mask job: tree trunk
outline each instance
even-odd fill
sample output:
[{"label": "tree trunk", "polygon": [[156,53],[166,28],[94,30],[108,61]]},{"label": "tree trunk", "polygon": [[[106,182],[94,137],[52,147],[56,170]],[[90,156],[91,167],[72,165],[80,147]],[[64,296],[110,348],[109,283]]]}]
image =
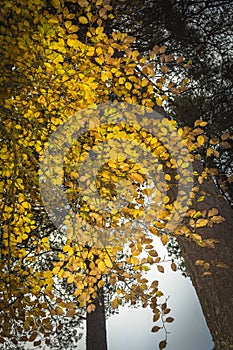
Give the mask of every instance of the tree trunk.
[{"label": "tree trunk", "polygon": [[106,327],[105,312],[104,299],[103,288],[99,289],[97,298],[94,301],[95,309],[96,310],[90,313],[87,313],[86,320],[86,350],[107,350]]},{"label": "tree trunk", "polygon": [[[216,224],[211,228],[209,227],[199,228],[198,231],[203,237],[203,239],[210,238],[215,238],[220,242],[216,244],[215,249],[203,248],[192,242],[191,243],[179,237],[178,241],[186,267],[196,291],[201,304],[204,315],[215,344],[214,350],[228,350],[233,349],[233,257],[233,212],[230,206],[220,193],[214,183],[210,180],[206,180],[201,186],[201,190],[207,193],[206,198],[204,202],[197,202],[193,203],[193,208],[200,210],[215,208],[219,209],[219,214],[225,218],[225,221],[220,224]],[[230,267],[226,268],[215,268],[212,275],[203,277],[201,268],[195,265],[195,261],[199,259],[210,262],[220,261],[224,262]],[[199,164],[197,167],[200,168]]]}]

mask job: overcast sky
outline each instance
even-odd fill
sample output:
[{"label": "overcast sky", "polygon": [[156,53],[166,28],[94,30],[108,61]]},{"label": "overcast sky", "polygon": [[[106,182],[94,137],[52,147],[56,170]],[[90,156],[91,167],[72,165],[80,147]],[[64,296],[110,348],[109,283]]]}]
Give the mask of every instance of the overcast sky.
[{"label": "overcast sky", "polygon": [[[167,268],[165,274],[159,274],[154,266],[146,277],[153,280],[159,277],[160,284],[160,288],[166,296],[170,296],[168,303],[168,307],[172,309],[170,315],[176,320],[167,327],[171,333],[168,338],[168,344],[166,350],[213,350],[213,344],[210,333],[207,326],[194,288],[189,279],[182,276],[180,272],[174,272]],[[111,316],[107,322],[108,350],[157,350],[159,341],[162,340],[162,332],[155,333],[151,333],[151,329],[153,325],[152,318],[152,314],[150,310],[139,308],[136,309],[121,307],[119,314]],[[78,350],[85,350],[85,335],[77,347]],[[160,252],[165,248],[160,246]]]}]

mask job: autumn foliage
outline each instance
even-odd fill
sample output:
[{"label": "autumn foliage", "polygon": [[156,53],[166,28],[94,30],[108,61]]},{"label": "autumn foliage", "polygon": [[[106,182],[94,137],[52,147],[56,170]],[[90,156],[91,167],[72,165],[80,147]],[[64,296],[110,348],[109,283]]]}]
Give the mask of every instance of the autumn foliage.
[{"label": "autumn foliage", "polygon": [[[94,311],[93,301],[96,297],[98,289],[103,287],[108,291],[110,307],[114,309],[126,302],[133,304],[140,300],[144,307],[150,306],[154,314],[154,323],[163,318],[163,326],[153,326],[152,331],[157,331],[174,319],[166,316],[169,312],[166,302],[159,302],[163,294],[159,289],[157,280],[150,284],[143,274],[155,265],[160,273],[164,272],[163,262],[154,245],[153,237],[157,235],[165,246],[168,242],[170,234],[183,236],[195,241],[200,245],[213,247],[215,242],[203,240],[196,232],[196,228],[210,226],[223,220],[216,210],[199,212],[188,208],[189,200],[199,195],[199,201],[204,200],[204,194],[199,193],[197,185],[188,196],[184,193],[181,202],[177,202],[171,185],[178,186],[179,181],[186,177],[187,185],[191,180],[186,174],[187,162],[182,157],[176,162],[160,140],[166,140],[174,128],[190,154],[191,163],[199,148],[206,148],[208,157],[215,152],[213,147],[205,147],[208,140],[204,134],[205,122],[197,121],[193,129],[177,127],[176,123],[166,118],[155,125],[157,131],[154,136],[145,129],[124,123],[103,125],[97,115],[90,132],[79,137],[67,151],[64,161],[64,177],[62,185],[66,188],[68,200],[73,209],[87,224],[87,244],[79,240],[79,234],[62,232],[61,225],[68,225],[69,220],[60,223],[60,229],[55,226],[47,214],[40,193],[39,178],[41,174],[40,163],[49,138],[58,127],[84,109],[106,103],[123,103],[142,106],[144,112],[152,113],[156,105],[160,107],[172,96],[184,91],[187,81],[183,75],[172,78],[176,65],[180,65],[185,71],[190,65],[183,58],[166,52],[166,47],[155,47],[148,57],[142,57],[137,50],[132,49],[133,37],[119,31],[109,32],[107,23],[115,16],[109,0],[54,0],[50,1],[40,0],[2,0],[0,21],[2,29],[0,37],[1,51],[0,67],[1,71],[1,144],[0,156],[1,162],[0,203],[1,217],[1,245],[0,278],[1,312],[0,343],[15,344],[26,341],[33,342],[35,347],[45,343],[50,344],[51,330],[61,331],[62,319],[80,317],[82,310]],[[164,173],[167,194],[166,198],[158,197],[155,202],[162,201],[165,210],[159,211],[155,204],[148,211],[144,211],[151,194],[152,184],[148,182],[149,165],[138,157],[138,163],[129,159],[134,150],[129,145],[128,154],[112,155],[112,159],[102,165],[96,178],[96,185],[100,195],[108,201],[116,201],[117,191],[121,190],[126,204],[121,211],[113,210],[105,216],[88,203],[88,198],[83,198],[77,183],[79,175],[76,166],[81,163],[93,148],[105,141],[111,142],[115,137],[139,145],[159,160],[157,172]],[[149,227],[138,226],[137,232],[122,244],[95,245],[88,235],[94,226],[103,227],[107,223],[116,228],[121,220],[132,224],[141,215]],[[188,225],[180,224],[171,232],[166,230],[166,225],[174,209],[177,213],[177,222],[185,211],[189,221]],[[206,170],[201,174],[194,174],[200,184],[208,174]],[[198,264],[209,270],[205,261]],[[171,260],[171,268],[175,271],[177,266]],[[167,345],[165,340],[160,345],[161,350]],[[158,174],[158,182],[162,180]],[[88,177],[80,180],[88,181]]]}]

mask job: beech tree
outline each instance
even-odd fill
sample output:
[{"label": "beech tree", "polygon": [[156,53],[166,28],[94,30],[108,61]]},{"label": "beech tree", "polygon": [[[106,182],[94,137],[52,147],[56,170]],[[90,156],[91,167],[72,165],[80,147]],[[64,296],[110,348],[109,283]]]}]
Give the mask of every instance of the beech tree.
[{"label": "beech tree", "polygon": [[[166,46],[155,46],[147,58],[132,47],[133,37],[116,30],[110,33],[106,23],[114,18],[109,0],[46,1],[4,0],[2,5],[0,42],[1,46],[1,142],[1,263],[0,281],[1,285],[0,341],[3,346],[17,348],[23,343],[32,341],[34,347],[52,344],[54,332],[60,332],[70,324],[79,324],[87,311],[89,324],[95,324],[97,311],[104,302],[103,294],[108,294],[108,308],[113,310],[127,302],[134,304],[138,301],[152,309],[154,322],[162,321],[151,330],[165,329],[165,339],[160,342],[159,349],[165,348],[167,341],[166,323],[172,322],[174,318],[167,316],[170,311],[156,280],[150,283],[143,274],[154,265],[163,274],[162,259],[153,244],[153,237],[158,235],[165,246],[169,243],[169,235],[183,237],[203,247],[214,247],[215,238],[204,240],[195,229],[220,223],[225,219],[212,207],[202,218],[197,210],[188,211],[189,204],[199,190],[198,185],[192,188],[193,176],[201,177],[205,174],[189,173],[195,156],[208,140],[204,133],[206,122],[197,119],[194,127],[178,128],[176,122],[167,118],[158,119],[155,109],[162,106],[169,97],[185,90],[186,80],[183,74],[177,75],[177,64],[184,70],[189,68],[189,62],[178,56],[166,52]],[[197,223],[190,227],[180,222],[186,212]],[[103,349],[104,335],[94,349]],[[171,268],[176,271],[176,264],[171,260]],[[204,194],[200,194],[198,201],[204,201]],[[92,335],[90,349],[94,347]]]}]

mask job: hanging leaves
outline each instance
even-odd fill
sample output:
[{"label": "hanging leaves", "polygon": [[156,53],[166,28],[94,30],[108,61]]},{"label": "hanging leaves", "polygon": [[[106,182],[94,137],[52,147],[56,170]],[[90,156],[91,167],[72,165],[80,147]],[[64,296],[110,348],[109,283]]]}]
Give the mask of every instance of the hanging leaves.
[{"label": "hanging leaves", "polygon": [[160,265],[157,265],[157,268],[160,273],[164,273],[164,267]]},{"label": "hanging leaves", "polygon": [[154,326],[151,331],[153,332],[157,332],[162,328],[158,326]]},{"label": "hanging leaves", "polygon": [[171,264],[171,269],[174,271],[178,270],[177,269],[177,267],[175,263],[173,261]]},{"label": "hanging leaves", "polygon": [[166,348],[167,343],[164,339],[164,341],[161,341],[159,344],[159,349],[161,350],[165,348]]}]

